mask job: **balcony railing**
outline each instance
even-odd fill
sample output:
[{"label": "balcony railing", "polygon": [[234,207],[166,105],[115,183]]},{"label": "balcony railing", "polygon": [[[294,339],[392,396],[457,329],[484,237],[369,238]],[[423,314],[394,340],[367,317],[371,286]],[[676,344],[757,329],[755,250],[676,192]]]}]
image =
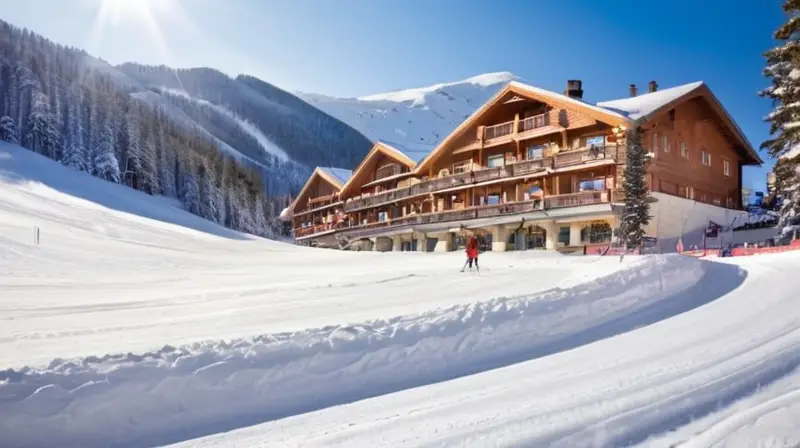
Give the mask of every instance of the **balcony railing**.
[{"label": "balcony railing", "polygon": [[563,152],[561,152],[555,155],[555,161],[554,165],[556,169],[597,161],[606,160],[613,160],[617,158],[619,148],[614,146],[607,146],[603,147],[589,148]]},{"label": "balcony railing", "polygon": [[345,204],[344,208],[347,213],[389,203],[406,198],[435,192],[459,186],[533,174],[548,168],[563,168],[603,160],[613,160],[622,149],[614,146],[591,149],[590,148],[559,153],[552,158],[548,157],[534,160],[524,160],[501,167],[487,168],[470,171],[447,176],[424,180],[416,184],[355,199],[348,200]]},{"label": "balcony railing", "polygon": [[457,210],[447,210],[422,214],[409,215],[388,220],[347,226],[327,224],[295,229],[295,237],[297,238],[333,230],[345,231],[349,237],[357,237],[380,228],[407,226],[413,226],[425,224],[467,220],[517,214],[550,209],[608,203],[617,195],[618,191],[606,190],[597,190],[551,196],[541,199],[471,207]]},{"label": "balcony railing", "polygon": [[518,132],[522,133],[546,126],[550,124],[549,114],[542,114],[526,118],[520,121]]},{"label": "balcony railing", "polygon": [[586,191],[575,193],[567,194],[545,197],[545,209],[577,206],[598,204],[602,203],[606,203],[610,201],[610,190],[597,190],[595,191]]},{"label": "balcony railing", "polygon": [[504,136],[510,135],[514,133],[514,120],[509,122],[501,123],[496,125],[488,126],[484,128],[484,139],[488,140]]}]

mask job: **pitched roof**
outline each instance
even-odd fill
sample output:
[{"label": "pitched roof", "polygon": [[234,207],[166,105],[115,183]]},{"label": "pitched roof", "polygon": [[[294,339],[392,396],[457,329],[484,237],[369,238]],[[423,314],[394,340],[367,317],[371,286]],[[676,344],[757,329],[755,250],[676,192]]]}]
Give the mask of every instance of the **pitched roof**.
[{"label": "pitched roof", "polygon": [[413,170],[419,174],[424,167],[454,139],[463,133],[491,108],[500,102],[507,94],[512,93],[529,97],[563,107],[575,107],[595,119],[613,125],[630,124],[631,119],[619,113],[561,94],[549,91],[516,81],[511,81],[457,127],[443,140],[436,147],[428,156],[421,160]]},{"label": "pitched roof", "polygon": [[579,99],[555,92],[550,91],[516,81],[511,81],[509,85],[525,92],[533,93],[535,96],[548,98],[558,102],[569,104],[584,110],[588,109],[595,112],[605,115],[610,116],[609,118],[613,118],[625,120],[629,118],[626,115],[613,110],[595,105]]},{"label": "pitched roof", "polygon": [[317,167],[321,172],[330,177],[328,180],[335,184],[340,188],[352,177],[353,171],[345,169],[332,167]]},{"label": "pitched roof", "polygon": [[651,115],[666,105],[688,94],[705,84],[701,81],[691,83],[640,95],[635,97],[625,98],[607,101],[598,102],[597,106],[624,116],[632,120],[637,120]]},{"label": "pitched roof", "polygon": [[702,81],[698,81],[634,97],[596,103],[601,107],[614,112],[626,115],[629,119],[634,121],[637,125],[641,125],[652,117],[671,108],[684,101],[697,97],[703,97],[716,111],[750,158],[749,163],[761,164],[763,161],[758,153],[751,144],[739,126],[706,84]]},{"label": "pitched roof", "polygon": [[420,162],[428,156],[435,147],[431,145],[414,145],[416,146],[403,145],[393,142],[382,140],[377,143],[379,143],[388,149],[395,151],[414,161],[415,164]]},{"label": "pitched roof", "polygon": [[293,212],[296,203],[305,193],[314,179],[317,176],[333,185],[337,190],[341,190],[342,187],[352,176],[353,171],[345,169],[332,167],[317,167],[312,173],[292,203],[285,209],[281,213],[281,219],[287,218],[289,213]]}]

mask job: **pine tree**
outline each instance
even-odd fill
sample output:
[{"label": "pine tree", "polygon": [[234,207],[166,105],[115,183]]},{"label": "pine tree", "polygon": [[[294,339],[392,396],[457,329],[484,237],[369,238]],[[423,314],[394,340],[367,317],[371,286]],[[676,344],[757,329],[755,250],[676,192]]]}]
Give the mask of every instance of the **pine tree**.
[{"label": "pine tree", "polygon": [[84,132],[82,113],[81,100],[82,94],[73,92],[68,96],[67,105],[67,118],[65,128],[64,149],[61,155],[60,162],[66,166],[70,167],[79,171],[91,171],[90,166],[87,149],[84,143]]},{"label": "pine tree", "polygon": [[110,122],[107,117],[100,126],[97,126],[96,146],[94,150],[93,164],[93,172],[96,176],[112,182],[120,183],[120,172],[119,163],[115,154],[115,144],[113,132]]},{"label": "pine tree", "polygon": [[9,116],[2,116],[0,119],[0,140],[2,140],[14,144],[19,144],[19,134],[16,128],[16,125],[13,119]]},{"label": "pine tree", "polygon": [[[770,138],[760,145],[774,158],[786,161],[781,177],[783,204],[780,214],[779,226],[789,231],[800,225],[800,175],[797,171],[797,161],[793,155],[800,146],[800,0],[784,0],[783,10],[789,17],[786,23],[777,29],[773,37],[784,43],[764,53],[767,65],[763,73],[773,84],[760,92],[760,96],[770,98],[775,106],[774,111],[767,116],[766,121],[770,122]],[[788,155],[792,155],[793,160],[789,160]]]},{"label": "pine tree", "polygon": [[158,174],[158,160],[154,144],[150,138],[145,138],[141,143],[141,170],[139,177],[138,188],[150,194],[157,194],[160,190]]},{"label": "pine tree", "polygon": [[47,97],[41,92],[34,90],[32,94],[31,103],[31,110],[27,122],[27,126],[24,133],[23,144],[27,148],[44,155],[50,156],[51,140],[52,134],[50,130],[49,115],[49,107]]},{"label": "pine tree", "polygon": [[639,247],[645,234],[645,227],[649,222],[649,204],[647,200],[648,191],[645,182],[645,172],[646,154],[641,141],[641,131],[639,127],[635,127],[628,132],[627,139],[627,157],[624,178],[625,202],[621,226],[622,236],[628,249]]}]

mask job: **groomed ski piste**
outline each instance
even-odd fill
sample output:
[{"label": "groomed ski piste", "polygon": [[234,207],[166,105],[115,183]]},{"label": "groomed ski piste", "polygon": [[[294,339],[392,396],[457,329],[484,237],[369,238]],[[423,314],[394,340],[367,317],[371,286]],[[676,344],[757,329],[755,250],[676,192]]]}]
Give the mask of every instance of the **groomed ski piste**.
[{"label": "groomed ski piste", "polygon": [[356,253],[297,247],[238,234],[184,212],[166,199],[153,197],[79,173],[18,147],[0,144],[0,447],[175,446],[188,447],[495,446],[615,447],[622,446],[754,446],[793,447],[800,442],[800,255],[793,253],[713,260],[673,255],[610,257],[529,253],[481,254],[481,273],[461,272],[464,254]]}]

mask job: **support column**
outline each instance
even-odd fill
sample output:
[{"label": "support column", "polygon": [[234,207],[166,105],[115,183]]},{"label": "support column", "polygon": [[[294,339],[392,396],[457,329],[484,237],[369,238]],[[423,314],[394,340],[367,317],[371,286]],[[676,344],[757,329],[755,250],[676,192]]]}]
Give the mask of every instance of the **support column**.
[{"label": "support column", "polygon": [[570,224],[570,241],[569,246],[580,246],[582,245],[580,233],[583,227],[580,222],[574,222]]},{"label": "support column", "polygon": [[392,239],[392,251],[398,252],[402,250],[402,243],[403,241],[401,237],[397,236],[393,236]]},{"label": "support column", "polygon": [[427,252],[426,248],[427,246],[427,240],[424,234],[416,234],[417,244],[417,252]]},{"label": "support column", "polygon": [[546,231],[545,240],[545,248],[548,250],[556,250],[558,246],[557,242],[558,240],[558,231],[559,227],[555,223],[554,221],[545,221],[547,222],[536,223]]},{"label": "support column", "polygon": [[440,234],[436,234],[437,240],[433,250],[436,252],[449,252],[451,245],[451,238],[452,238],[450,233],[442,233]]},{"label": "support column", "polygon": [[498,225],[491,228],[492,242],[492,252],[505,252],[507,248],[507,242],[508,232],[505,226]]}]

